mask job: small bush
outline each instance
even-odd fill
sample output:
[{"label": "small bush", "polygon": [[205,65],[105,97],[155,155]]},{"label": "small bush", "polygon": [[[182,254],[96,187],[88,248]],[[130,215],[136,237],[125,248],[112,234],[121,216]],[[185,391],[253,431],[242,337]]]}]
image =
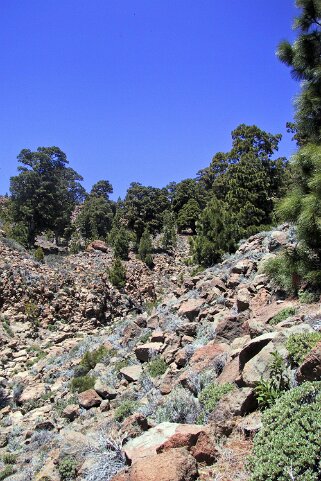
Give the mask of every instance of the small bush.
[{"label": "small bush", "polygon": [[318,301],[320,297],[320,292],[316,292],[300,290],[298,293],[298,296],[300,303],[306,304],[310,304]]},{"label": "small bush", "polygon": [[295,262],[291,255],[287,253],[283,253],[278,255],[275,257],[268,260],[264,263],[263,269],[266,274],[274,281],[277,286],[283,289],[286,293],[291,294],[296,294],[299,288],[299,280],[298,267]]},{"label": "small bush", "polygon": [[263,410],[269,407],[274,404],[279,397],[286,391],[290,389],[290,380],[285,363],[282,357],[279,353],[276,352],[272,353],[274,359],[270,366],[270,379],[266,380],[262,379],[257,383],[254,391],[258,402],[259,408]]},{"label": "small bush", "polygon": [[217,404],[222,397],[224,395],[230,392],[234,389],[234,385],[228,383],[225,384],[219,385],[215,384],[211,384],[207,386],[200,392],[199,396],[199,400],[204,407],[205,411],[208,413],[212,412],[215,408]]},{"label": "small bush", "polygon": [[105,358],[110,356],[110,350],[106,349],[106,347],[102,345],[98,349],[91,351],[87,351],[83,356],[80,362],[79,368],[79,374],[84,375],[85,375],[91,370],[95,368],[96,364],[100,362]]},{"label": "small bush", "polygon": [[10,465],[14,465],[16,463],[17,457],[18,456],[13,453],[4,453],[2,457],[2,460],[4,464]]},{"label": "small bush", "polygon": [[38,247],[35,251],[34,256],[35,260],[41,263],[43,263],[44,259],[44,253],[42,248],[40,247]]},{"label": "small bush", "polygon": [[152,378],[162,375],[166,372],[167,368],[167,365],[164,359],[160,358],[156,358],[152,360],[148,364],[147,368],[149,373]]},{"label": "small bush", "polygon": [[13,337],[14,337],[14,333],[10,326],[10,323],[8,319],[6,318],[5,317],[2,321],[2,325],[4,330],[7,334],[8,336]]},{"label": "small bush", "polygon": [[309,352],[313,349],[318,342],[321,341],[321,332],[309,332],[311,333],[292,334],[288,339],[286,345],[289,355],[290,360],[293,365],[300,365]]},{"label": "small bush", "polygon": [[74,377],[71,381],[71,391],[76,392],[80,393],[90,389],[93,389],[96,379],[94,376],[85,375],[83,376]]},{"label": "small bush", "polygon": [[188,391],[181,387],[177,387],[165,398],[165,402],[157,409],[156,416],[157,423],[165,422],[182,423],[193,424],[197,422],[201,413],[201,407],[198,400]]},{"label": "small bush", "polygon": [[270,320],[269,324],[273,326],[278,324],[279,323],[296,314],[296,309],[292,307],[288,307],[283,309]]},{"label": "small bush", "polygon": [[66,457],[60,461],[58,465],[58,470],[61,480],[62,481],[71,481],[75,479],[76,479],[77,473],[77,469],[75,460],[70,457]]},{"label": "small bush", "polygon": [[11,465],[6,465],[4,469],[0,471],[0,481],[4,480],[6,478],[12,475],[16,472],[16,469]]},{"label": "small bush", "polygon": [[150,338],[151,334],[150,332],[147,332],[141,336],[138,340],[138,344],[144,344],[148,342]]},{"label": "small bush", "polygon": [[254,447],[248,463],[248,467],[251,473],[250,481],[318,481],[320,477],[320,469],[321,447],[320,436],[321,414],[321,382],[312,383],[308,382],[284,394],[270,409],[266,410],[262,417],[263,427],[254,439]]},{"label": "small bush", "polygon": [[130,400],[126,400],[115,410],[114,419],[119,422],[123,421],[126,417],[130,416],[136,410],[137,406],[137,402]]}]

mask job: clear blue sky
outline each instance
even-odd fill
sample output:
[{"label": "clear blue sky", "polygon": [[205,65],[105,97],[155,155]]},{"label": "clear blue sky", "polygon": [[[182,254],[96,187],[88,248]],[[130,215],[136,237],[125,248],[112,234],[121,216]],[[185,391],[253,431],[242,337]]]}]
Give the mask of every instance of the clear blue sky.
[{"label": "clear blue sky", "polygon": [[282,38],[294,38],[291,26],[295,12],[293,0],[122,0],[0,0],[0,194],[8,191],[10,176],[16,173],[18,152],[25,147],[34,150],[39,146],[57,145],[66,153],[71,166],[84,176],[86,189],[99,179],[109,179],[114,187],[114,198],[124,195],[130,182],[137,181],[146,185],[165,186],[168,182],[194,176],[199,169],[208,165],[214,153],[230,149],[230,132],[240,123],[256,124],[267,131],[285,134],[279,151],[283,155],[288,155],[296,149],[285,129],[285,123],[293,117],[292,99],[300,87],[291,79],[289,70],[276,59],[275,48]]}]

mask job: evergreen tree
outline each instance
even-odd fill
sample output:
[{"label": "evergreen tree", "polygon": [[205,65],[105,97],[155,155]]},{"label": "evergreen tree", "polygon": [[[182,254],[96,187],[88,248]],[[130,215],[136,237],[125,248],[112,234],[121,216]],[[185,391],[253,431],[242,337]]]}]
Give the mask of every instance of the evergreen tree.
[{"label": "evergreen tree", "polygon": [[127,261],[128,257],[130,238],[129,234],[127,230],[124,226],[115,224],[113,227],[108,238],[110,244],[112,245],[115,257],[119,257],[119,258]]},{"label": "evergreen tree", "polygon": [[178,214],[177,221],[178,228],[179,232],[181,232],[186,229],[191,229],[193,234],[197,233],[196,232],[196,223],[198,219],[201,212],[200,207],[198,203],[195,199],[191,198],[180,210]]},{"label": "evergreen tree", "polygon": [[192,241],[192,249],[194,261],[197,263],[208,267],[221,260],[221,256],[226,252],[234,252],[236,245],[236,240],[241,237],[241,230],[239,227],[234,215],[230,212],[228,204],[214,197],[213,197],[201,215],[197,225],[197,234]]},{"label": "evergreen tree", "polygon": [[291,72],[293,77],[301,82],[302,87],[300,95],[296,99],[296,107],[295,124],[289,125],[290,129],[296,133],[295,137],[299,145],[303,145],[309,142],[316,143],[320,143],[321,139],[321,26],[321,4],[320,0],[296,0],[296,6],[301,9],[301,14],[294,20],[294,29],[298,31],[297,39],[291,44],[287,41],[281,42],[278,48],[277,55],[282,62],[291,67]]},{"label": "evergreen tree", "polygon": [[177,240],[175,221],[173,213],[167,210],[164,214],[163,226],[162,245],[165,250],[172,248],[176,246]]},{"label": "evergreen tree", "polygon": [[152,267],[153,266],[153,262],[152,251],[153,253],[152,241],[150,233],[147,227],[145,229],[141,237],[138,250],[139,258],[144,262],[145,262],[148,267]]},{"label": "evergreen tree", "polygon": [[108,270],[108,274],[110,282],[117,288],[121,288],[125,287],[126,283],[126,270],[121,261],[118,257],[115,257],[112,264],[111,268]]},{"label": "evergreen tree", "polygon": [[32,152],[28,149],[23,149],[18,156],[18,160],[22,165],[18,167],[20,174],[10,178],[10,188],[12,204],[13,221],[22,224],[28,230],[28,245],[33,246],[36,235],[48,229],[53,231],[57,240],[70,225],[71,214],[76,204],[83,200],[85,191],[79,182],[84,179],[76,172],[67,166],[68,162],[65,154],[57,147],[39,147],[36,152]]}]

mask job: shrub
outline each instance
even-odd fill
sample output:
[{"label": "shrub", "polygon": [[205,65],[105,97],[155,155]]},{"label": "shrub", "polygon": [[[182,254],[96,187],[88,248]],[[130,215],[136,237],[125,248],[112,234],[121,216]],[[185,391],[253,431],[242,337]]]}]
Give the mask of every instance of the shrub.
[{"label": "shrub", "polygon": [[164,403],[158,409],[156,413],[156,419],[158,423],[165,422],[183,423],[192,424],[196,423],[201,413],[201,408],[197,399],[188,391],[181,387],[177,387],[167,396]]},{"label": "shrub", "polygon": [[159,376],[165,373],[167,369],[167,365],[164,359],[160,358],[155,358],[149,362],[147,368],[149,373],[152,378],[155,377]]},{"label": "shrub", "polygon": [[214,384],[210,384],[201,391],[199,395],[199,400],[204,407],[207,413],[212,412],[215,408],[217,404],[222,397],[224,395],[230,392],[234,389],[234,385],[229,383],[220,385]]},{"label": "shrub", "polygon": [[254,448],[249,460],[248,466],[251,473],[250,481],[287,481],[291,480],[300,481],[316,481],[320,479],[320,468],[321,446],[320,434],[321,414],[321,382],[312,383],[308,382],[284,394],[270,409],[266,410],[262,417],[263,427],[254,439]]},{"label": "shrub", "polygon": [[309,352],[313,349],[318,342],[321,341],[321,332],[309,332],[311,333],[292,334],[288,339],[286,345],[289,355],[290,360],[293,365],[300,365]]},{"label": "shrub", "polygon": [[6,465],[4,469],[0,471],[0,481],[4,480],[6,478],[12,475],[16,472],[16,469],[11,465]]},{"label": "shrub", "polygon": [[144,262],[145,262],[148,267],[153,267],[153,262],[152,251],[153,253],[152,241],[150,233],[148,229],[149,228],[146,228],[143,233],[141,238],[140,241],[138,249],[139,258]]},{"label": "shrub", "polygon": [[320,297],[320,292],[316,292],[300,290],[298,293],[298,295],[300,303],[306,304],[310,304],[318,301]]},{"label": "shrub", "polygon": [[274,358],[270,366],[270,379],[266,380],[262,379],[258,382],[255,388],[255,393],[258,403],[260,409],[263,410],[269,407],[275,403],[278,398],[282,395],[284,391],[290,389],[290,381],[286,366],[284,361],[282,357],[279,353],[275,352],[271,354]]},{"label": "shrub", "polygon": [[42,248],[40,247],[38,247],[35,251],[34,256],[35,260],[39,262],[43,263],[44,259],[44,253]]},{"label": "shrub", "polygon": [[273,326],[276,325],[289,317],[290,317],[296,314],[296,309],[292,307],[288,307],[283,309],[270,320],[269,324]]},{"label": "shrub", "polygon": [[116,288],[121,288],[125,287],[126,283],[126,271],[120,259],[121,258],[115,258],[111,267],[108,271],[108,275],[109,279],[113,286],[118,287]]},{"label": "shrub", "polygon": [[77,474],[76,464],[75,460],[70,457],[65,457],[59,462],[58,466],[58,470],[61,480],[62,481],[71,481],[75,479]]},{"label": "shrub", "polygon": [[94,376],[85,375],[83,376],[74,377],[71,381],[71,391],[76,392],[80,393],[90,389],[93,389],[96,379]]},{"label": "shrub", "polygon": [[10,326],[10,323],[8,319],[6,318],[5,317],[2,321],[2,325],[4,330],[7,334],[8,336],[13,337],[14,337],[14,333]]},{"label": "shrub", "polygon": [[299,288],[298,281],[297,267],[293,258],[289,253],[285,252],[274,257],[266,261],[263,266],[263,270],[274,282],[279,288],[283,289],[286,293],[291,294],[296,294]]},{"label": "shrub", "polygon": [[80,362],[80,365],[79,374],[83,375],[87,374],[90,370],[94,369],[97,363],[98,363],[110,355],[110,351],[104,346],[103,345],[98,348],[98,349],[91,351],[87,351],[83,356]]},{"label": "shrub", "polygon": [[10,465],[14,465],[16,463],[17,457],[14,453],[4,453],[2,457],[2,460],[4,464]]},{"label": "shrub", "polygon": [[115,410],[114,419],[119,422],[123,421],[123,420],[134,412],[137,407],[137,402],[130,400],[126,400]]}]

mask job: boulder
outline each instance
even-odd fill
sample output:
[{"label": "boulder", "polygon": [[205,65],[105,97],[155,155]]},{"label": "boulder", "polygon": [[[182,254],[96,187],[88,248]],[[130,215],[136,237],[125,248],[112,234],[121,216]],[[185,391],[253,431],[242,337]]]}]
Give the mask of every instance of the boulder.
[{"label": "boulder", "polygon": [[140,436],[130,440],[124,445],[123,449],[128,460],[133,463],[139,459],[153,455],[168,448],[169,449],[176,447],[190,447],[195,444],[200,433],[205,431],[204,426],[198,425],[193,425],[164,422],[150,429]]},{"label": "boulder", "polygon": [[132,382],[138,381],[142,373],[142,368],[140,364],[136,365],[133,365],[125,367],[121,369],[120,370],[120,374],[122,374],[127,381]]},{"label": "boulder", "polygon": [[135,354],[137,359],[143,362],[147,362],[153,358],[153,357],[161,352],[164,346],[163,343],[157,342],[149,342],[151,343],[147,343],[137,346],[135,349]]},{"label": "boulder", "polygon": [[297,380],[300,384],[307,381],[319,381],[321,378],[321,342],[319,342],[306,357],[303,362],[298,369],[296,375]]},{"label": "boulder", "polygon": [[66,407],[62,413],[62,417],[70,420],[71,421],[72,421],[77,418],[80,414],[79,406],[74,404],[72,404],[67,406]]},{"label": "boulder", "polygon": [[202,306],[204,305],[204,300],[202,299],[190,299],[188,300],[183,302],[180,307],[178,311],[179,315],[187,317],[190,321],[194,321],[195,319],[198,315]]},{"label": "boulder", "polygon": [[117,395],[117,391],[112,387],[104,383],[99,379],[97,379],[94,385],[94,389],[98,394],[101,398],[110,400],[116,398]]},{"label": "boulder", "polygon": [[205,463],[209,465],[213,464],[217,459],[219,455],[219,452],[217,448],[213,439],[205,432],[201,432],[198,437],[195,446],[192,447],[190,451],[193,457],[195,458],[197,462],[201,463]]},{"label": "boulder", "polygon": [[229,346],[224,343],[214,343],[212,342],[208,344],[197,349],[193,355],[190,360],[190,365],[193,369],[195,371],[199,372],[204,369],[209,368],[215,368],[217,363],[224,357],[224,358],[228,357],[229,350]]},{"label": "boulder", "polygon": [[40,399],[42,395],[46,394],[46,388],[45,384],[41,383],[39,383],[39,384],[27,386],[23,391],[19,397],[17,401],[17,403],[22,405],[26,403],[36,401]]},{"label": "boulder", "polygon": [[146,458],[142,458],[136,461],[132,466],[130,474],[130,481],[192,481],[196,479],[198,473],[195,459],[193,458],[185,448],[176,448],[157,455],[153,455]]},{"label": "boulder", "polygon": [[240,370],[242,370],[244,366],[248,361],[254,357],[268,344],[277,336],[277,332],[272,332],[270,333],[266,333],[253,339],[247,343],[241,351],[239,357],[240,366]]},{"label": "boulder", "polygon": [[94,240],[96,241],[92,241],[87,247],[87,251],[96,250],[106,253],[108,250],[109,249],[107,245],[104,241],[98,240]]},{"label": "boulder", "polygon": [[90,389],[78,394],[79,404],[80,406],[86,409],[90,409],[94,407],[98,407],[101,403],[102,399],[94,389]]},{"label": "boulder", "polygon": [[250,305],[251,296],[250,293],[247,288],[241,288],[237,293],[236,299],[236,303],[237,309],[239,313],[244,311],[248,309]]}]

